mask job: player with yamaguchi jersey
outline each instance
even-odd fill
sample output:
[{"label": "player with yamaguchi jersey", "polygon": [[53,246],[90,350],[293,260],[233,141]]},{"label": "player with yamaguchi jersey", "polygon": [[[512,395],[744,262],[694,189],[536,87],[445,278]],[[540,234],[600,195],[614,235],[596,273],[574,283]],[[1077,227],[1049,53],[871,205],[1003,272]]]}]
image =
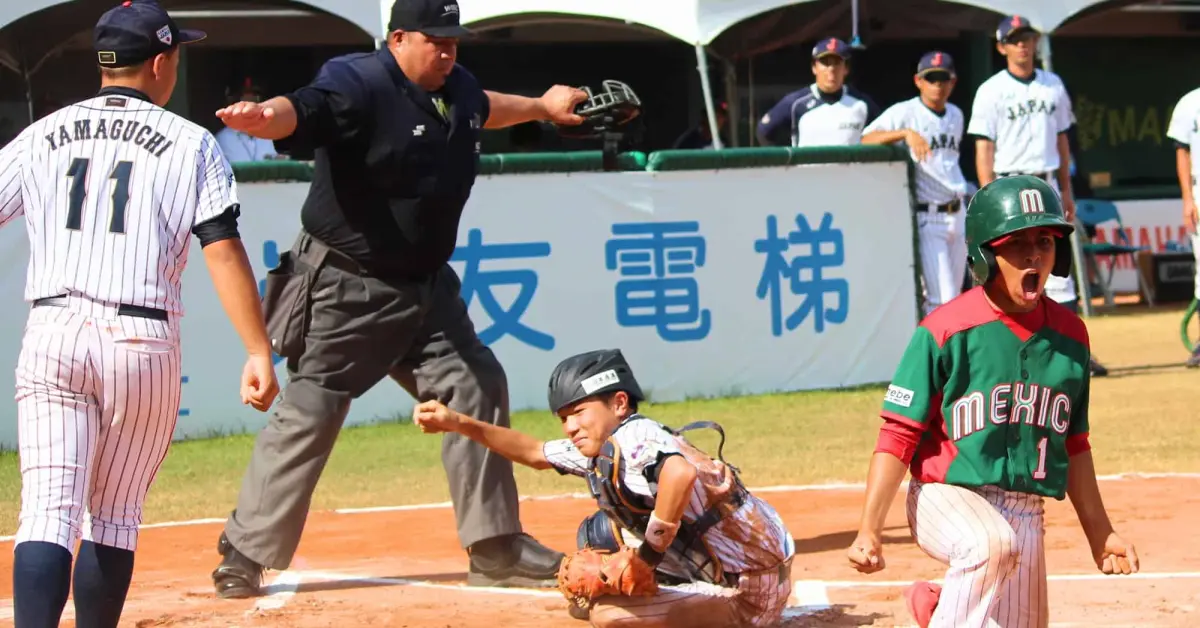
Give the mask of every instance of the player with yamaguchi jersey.
[{"label": "player with yamaguchi jersey", "polygon": [[24,298],[32,304],[16,369],[18,440],[22,479],[21,511],[14,549],[13,598],[15,625],[21,628],[57,627],[70,592],[79,626],[117,627],[131,580],[144,500],[173,437],[181,397],[180,286],[192,234],[199,239],[219,297],[250,355],[241,380],[241,400],[262,412],[279,393],[255,280],[236,227],[239,207],[233,173],[211,133],[164,109],[176,84],[180,45],[204,38],[204,33],[182,29],[154,2],[127,2],[103,14],[93,32],[101,79],[100,93],[35,122],[0,151],[0,226],[24,214],[31,252]]},{"label": "player with yamaguchi jersey", "polygon": [[920,95],[889,107],[865,129],[863,144],[885,144],[904,142],[917,165],[915,176],[919,244],[925,291],[924,311],[927,315],[959,294],[963,283],[966,261],[963,202],[967,186],[959,162],[964,129],[964,117],[961,109],[948,101],[956,82],[954,62],[949,54],[933,50],[919,60],[914,81]]},{"label": "player with yamaguchi jersey", "polygon": [[[1051,185],[1060,196],[1066,220],[1073,223],[1076,219],[1070,172],[1071,156],[1068,132],[1075,122],[1071,100],[1059,75],[1036,67],[1036,54],[1041,35],[1026,18],[1014,14],[1003,19],[996,30],[997,48],[1007,61],[1007,67],[984,82],[977,90],[966,134],[976,136],[976,167],[980,188],[999,177],[1026,174],[1038,177]],[[1046,285],[1046,295],[1057,302],[1079,311],[1078,294],[1073,276],[1050,278]],[[1104,376],[1108,371],[1092,356],[1090,366],[1093,375]]]},{"label": "player with yamaguchi jersey", "polygon": [[920,581],[906,591],[910,610],[921,627],[1049,626],[1044,534],[1044,498],[1071,498],[1097,567],[1105,574],[1129,574],[1140,570],[1136,549],[1115,533],[1099,493],[1089,440],[1089,337],[1077,314],[1044,296],[1046,279],[1069,274],[1072,256],[1067,239],[1075,227],[1064,218],[1058,195],[1044,180],[1026,174],[994,180],[974,195],[967,210],[966,233],[970,270],[978,285],[924,319],[912,337],[886,393],[881,414],[884,421],[870,465],[860,532],[847,554],[853,568],[868,574],[885,568],[880,535],[890,505],[907,470],[911,471],[906,510],[911,533],[921,550],[948,566],[943,587]]},{"label": "player with yamaguchi jersey", "polygon": [[598,350],[563,359],[551,375],[548,394],[551,410],[557,415],[568,438],[544,442],[508,428],[481,422],[460,414],[437,401],[422,402],[414,410],[414,421],[427,433],[458,432],[517,463],[536,469],[548,469],[585,478],[601,510],[582,522],[577,537],[580,552],[566,561],[559,578],[565,593],[572,588],[570,561],[596,551],[637,562],[635,569],[651,571],[651,583],[665,583],[645,597],[630,597],[640,593],[604,594],[570,610],[576,618],[588,618],[593,626],[680,628],[695,626],[770,626],[778,624],[791,592],[790,572],[795,543],[775,509],[745,488],[735,469],[691,446],[681,434],[695,428],[713,428],[725,435],[718,425],[702,421],[673,430],[637,412],[644,395],[620,350]]},{"label": "player with yamaguchi jersey", "polygon": [[[1197,208],[1198,184],[1200,180],[1200,160],[1193,156],[1192,149],[1200,140],[1200,87],[1184,95],[1175,105],[1168,126],[1167,135],[1176,145],[1176,172],[1181,189],[1183,205],[1182,219],[1185,229],[1191,232],[1192,250],[1196,257],[1195,298],[1200,299],[1200,212]],[[1200,343],[1197,343],[1186,363],[1189,368],[1200,367]]]},{"label": "player with yamaguchi jersey", "polygon": [[845,84],[848,75],[851,50],[846,43],[836,38],[828,38],[817,43],[812,50],[812,71],[816,81],[805,88],[788,94],[761,118],[757,131],[759,142],[763,145],[802,147],[815,146],[856,145],[860,143],[864,128],[878,115],[879,109],[870,98]]}]

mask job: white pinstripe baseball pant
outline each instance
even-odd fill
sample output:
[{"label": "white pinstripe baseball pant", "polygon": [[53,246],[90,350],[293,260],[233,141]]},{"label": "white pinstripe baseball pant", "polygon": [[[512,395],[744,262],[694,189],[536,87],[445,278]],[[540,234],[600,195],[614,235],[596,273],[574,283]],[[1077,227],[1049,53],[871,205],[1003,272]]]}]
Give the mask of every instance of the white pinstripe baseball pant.
[{"label": "white pinstripe baseball pant", "polygon": [[59,544],[73,553],[80,538],[120,549],[135,551],[144,500],[172,440],[180,402],[180,342],[174,319],[168,322],[115,314],[117,307],[70,295],[65,307],[37,306],[30,311],[16,371],[19,451],[22,479],[21,510],[16,542],[39,541]]}]

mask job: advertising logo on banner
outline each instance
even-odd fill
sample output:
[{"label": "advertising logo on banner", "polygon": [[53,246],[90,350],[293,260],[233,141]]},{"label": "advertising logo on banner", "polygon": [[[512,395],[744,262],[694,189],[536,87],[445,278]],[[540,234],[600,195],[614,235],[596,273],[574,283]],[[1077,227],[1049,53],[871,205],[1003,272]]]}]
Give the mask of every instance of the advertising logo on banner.
[{"label": "advertising logo on banner", "polygon": [[[494,352],[506,371],[512,408],[546,410],[548,377],[556,363],[573,353],[608,347],[622,348],[647,394],[655,401],[852,386],[889,380],[916,324],[913,236],[906,166],[902,162],[709,171],[505,175],[479,178],[465,212],[451,263],[462,281],[462,294],[480,340]],[[196,242],[183,277],[183,396],[176,438],[258,430],[268,417],[241,405],[236,391],[245,353],[216,296]],[[294,242],[307,183],[241,184],[241,233],[260,281]],[[395,382],[385,379],[352,404],[348,424],[408,416],[414,400]],[[0,233],[4,261],[2,289],[14,296],[22,293],[28,253],[23,225],[14,224]],[[13,372],[27,310],[15,307],[0,314],[0,357],[9,365],[0,372],[0,390],[13,390]],[[15,403],[8,403],[0,440],[6,447],[15,445]],[[282,384],[286,374],[284,362],[276,361]],[[405,347],[377,347],[401,355]]]}]

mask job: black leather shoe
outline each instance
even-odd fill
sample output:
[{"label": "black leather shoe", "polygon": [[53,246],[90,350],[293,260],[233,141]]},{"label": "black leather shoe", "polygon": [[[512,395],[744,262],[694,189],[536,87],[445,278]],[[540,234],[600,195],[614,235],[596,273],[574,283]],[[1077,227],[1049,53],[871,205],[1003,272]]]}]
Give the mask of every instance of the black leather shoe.
[{"label": "black leather shoe", "polygon": [[473,586],[547,588],[555,588],[557,584],[557,574],[565,555],[544,546],[527,534],[515,534],[479,541],[468,548],[470,559],[467,584]]},{"label": "black leather shoe", "polygon": [[242,554],[232,546],[223,532],[218,543],[218,553],[223,556],[223,560],[213,572],[212,577],[217,596],[226,599],[239,599],[260,596],[264,568]]},{"label": "black leather shoe", "polygon": [[1095,377],[1103,377],[1108,375],[1108,369],[1099,363],[1094,357],[1090,357],[1090,367],[1091,375]]}]

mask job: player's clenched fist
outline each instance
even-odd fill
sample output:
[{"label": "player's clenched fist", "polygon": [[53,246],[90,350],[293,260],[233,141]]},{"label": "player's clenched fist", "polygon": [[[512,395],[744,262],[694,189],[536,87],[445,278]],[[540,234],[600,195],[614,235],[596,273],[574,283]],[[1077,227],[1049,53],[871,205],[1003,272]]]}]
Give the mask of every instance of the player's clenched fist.
[{"label": "player's clenched fist", "polygon": [[462,416],[436,399],[419,403],[414,407],[413,420],[421,429],[425,433],[456,432],[462,422]]},{"label": "player's clenched fist", "polygon": [[1099,569],[1106,574],[1120,574],[1125,575],[1139,572],[1140,563],[1134,546],[1120,538],[1116,533],[1112,533],[1107,536],[1102,547],[1093,550],[1094,559]]},{"label": "player's clenched fist", "polygon": [[243,373],[241,385],[241,396],[243,404],[250,405],[258,411],[264,411],[270,407],[279,392],[279,388],[271,356],[252,355],[247,361]]},{"label": "player's clenched fist", "polygon": [[861,573],[869,574],[883,570],[885,566],[882,549],[882,544],[878,535],[860,532],[858,536],[848,550],[848,558],[852,566]]},{"label": "player's clenched fist", "polygon": [[276,113],[273,107],[261,103],[249,102],[239,102],[218,110],[216,114],[227,126],[236,130],[251,134],[264,128],[270,124]]}]

